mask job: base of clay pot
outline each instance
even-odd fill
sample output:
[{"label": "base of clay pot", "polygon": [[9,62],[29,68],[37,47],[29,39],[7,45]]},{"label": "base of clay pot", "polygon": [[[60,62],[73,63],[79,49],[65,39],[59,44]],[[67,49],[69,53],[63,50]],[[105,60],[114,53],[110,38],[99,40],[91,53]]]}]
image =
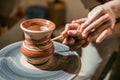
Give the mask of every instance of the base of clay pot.
[{"label": "base of clay pot", "polygon": [[28,62],[26,57],[23,55],[22,55],[20,59],[21,64],[26,67],[30,69],[36,69],[34,70],[44,69],[48,69],[50,64],[53,62],[53,56],[51,56],[51,57],[47,62],[40,64],[32,64]]},{"label": "base of clay pot", "polygon": [[28,57],[24,55],[26,59],[27,62],[34,65],[43,65],[47,63],[48,61],[53,55],[47,56],[49,57],[36,58]]}]

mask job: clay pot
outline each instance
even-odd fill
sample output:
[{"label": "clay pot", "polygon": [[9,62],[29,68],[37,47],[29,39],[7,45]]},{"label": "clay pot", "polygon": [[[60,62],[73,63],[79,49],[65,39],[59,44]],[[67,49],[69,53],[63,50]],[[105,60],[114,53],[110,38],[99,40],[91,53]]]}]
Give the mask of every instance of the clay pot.
[{"label": "clay pot", "polygon": [[25,39],[23,42],[22,46],[21,47],[21,51],[26,58],[27,61],[32,64],[42,64],[46,62],[52,57],[54,53],[54,49],[53,42],[51,40],[51,35],[53,31],[55,28],[55,24],[52,22],[48,20],[42,19],[27,19],[29,20],[24,20],[26,21],[22,22],[20,26],[23,31],[24,31]]}]

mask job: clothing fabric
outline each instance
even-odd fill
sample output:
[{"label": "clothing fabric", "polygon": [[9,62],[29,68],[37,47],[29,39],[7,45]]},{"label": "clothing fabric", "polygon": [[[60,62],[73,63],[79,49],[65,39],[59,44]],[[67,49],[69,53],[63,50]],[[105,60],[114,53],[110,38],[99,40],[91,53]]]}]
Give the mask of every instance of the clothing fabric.
[{"label": "clothing fabric", "polygon": [[93,45],[91,42],[87,47],[83,48],[82,47],[81,61],[81,69],[79,75],[74,79],[77,80],[91,80],[92,76],[94,75],[96,70],[102,61],[102,59],[97,50]]},{"label": "clothing fabric", "polygon": [[102,3],[104,3],[112,0],[96,0]]}]

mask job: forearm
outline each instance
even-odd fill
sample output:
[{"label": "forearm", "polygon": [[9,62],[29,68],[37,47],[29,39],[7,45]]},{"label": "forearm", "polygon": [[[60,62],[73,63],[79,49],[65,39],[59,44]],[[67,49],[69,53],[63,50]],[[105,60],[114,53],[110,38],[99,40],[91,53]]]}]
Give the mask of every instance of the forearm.
[{"label": "forearm", "polygon": [[112,10],[115,15],[116,18],[120,17],[120,0],[115,0],[108,2],[102,5],[108,6],[111,10]]}]

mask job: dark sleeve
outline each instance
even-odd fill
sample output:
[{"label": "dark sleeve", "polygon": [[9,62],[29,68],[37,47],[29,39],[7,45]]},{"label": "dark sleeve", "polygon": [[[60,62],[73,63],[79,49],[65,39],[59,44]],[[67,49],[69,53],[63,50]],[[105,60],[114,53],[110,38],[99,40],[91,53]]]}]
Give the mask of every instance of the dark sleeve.
[{"label": "dark sleeve", "polygon": [[107,2],[112,0],[96,0],[102,4],[106,3]]}]

